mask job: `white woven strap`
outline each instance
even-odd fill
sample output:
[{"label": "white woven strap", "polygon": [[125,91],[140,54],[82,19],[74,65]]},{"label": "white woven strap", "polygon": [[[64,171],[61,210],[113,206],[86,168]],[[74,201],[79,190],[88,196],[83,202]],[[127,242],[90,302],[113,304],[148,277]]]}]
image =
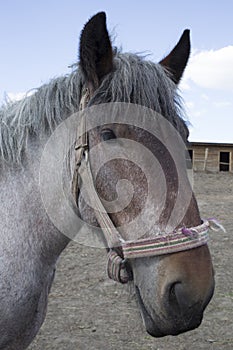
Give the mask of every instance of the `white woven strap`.
[{"label": "white woven strap", "polygon": [[126,266],[126,262],[120,257],[116,251],[112,250],[110,250],[108,254],[107,271],[109,279],[110,278],[114,280],[123,284],[127,283],[131,278],[131,277],[128,272]]},{"label": "white woven strap", "polygon": [[207,243],[208,239],[209,221],[205,221],[200,225],[196,227],[190,229],[182,228],[169,234],[159,235],[155,237],[149,237],[149,238],[132,241],[127,241],[122,244],[123,255],[125,259],[129,259],[142,257],[157,256],[178,252],[191,249],[198,247]]},{"label": "white woven strap", "polygon": [[107,244],[108,248],[113,248],[121,245],[124,240],[122,238],[120,234],[114,225],[104,207],[96,191],[90,167],[89,160],[85,159],[81,164],[79,168],[79,174],[82,180],[82,183],[85,187],[85,194],[87,194],[89,198],[89,201],[94,209],[96,218],[104,234]]},{"label": "white woven strap", "polygon": [[[112,248],[117,246],[121,246],[123,240],[117,229],[115,227],[104,207],[96,191],[95,187],[88,157],[88,136],[86,122],[86,118],[85,113],[81,113],[80,128],[81,130],[80,137],[78,133],[77,139],[75,145],[75,158],[76,168],[73,176],[72,185],[72,192],[76,202],[80,188],[79,187],[79,175],[81,178],[87,194],[89,198],[89,202],[95,210],[95,215],[98,222],[104,234],[108,248]],[[79,108],[81,112],[86,108],[91,97],[91,93],[89,89],[84,87],[82,93],[82,97],[80,103]]]}]

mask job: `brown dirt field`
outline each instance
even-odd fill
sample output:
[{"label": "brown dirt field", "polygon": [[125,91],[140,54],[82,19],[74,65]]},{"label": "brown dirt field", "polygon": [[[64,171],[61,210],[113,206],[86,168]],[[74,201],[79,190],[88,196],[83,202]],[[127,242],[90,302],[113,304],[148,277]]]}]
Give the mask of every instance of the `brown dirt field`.
[{"label": "brown dirt field", "polygon": [[232,231],[233,207],[233,174],[224,173],[216,174],[196,173],[194,177],[194,188],[202,215],[206,218],[215,216],[222,222],[226,229],[226,233],[222,232],[211,232],[211,240],[209,245],[212,253],[216,276],[216,287],[214,296],[205,313],[204,319],[199,329],[174,337],[167,337],[158,339],[150,337],[144,329],[135,300],[130,294],[128,288],[109,280],[106,275],[105,270],[106,257],[104,251],[81,246],[76,243],[71,243],[62,255],[58,263],[56,276],[50,296],[46,320],[33,344],[28,348],[32,350],[114,350],[119,349],[126,350],[195,350],[199,349],[212,350],[228,350],[233,349],[233,283],[232,279],[233,263],[232,255],[233,249]]}]

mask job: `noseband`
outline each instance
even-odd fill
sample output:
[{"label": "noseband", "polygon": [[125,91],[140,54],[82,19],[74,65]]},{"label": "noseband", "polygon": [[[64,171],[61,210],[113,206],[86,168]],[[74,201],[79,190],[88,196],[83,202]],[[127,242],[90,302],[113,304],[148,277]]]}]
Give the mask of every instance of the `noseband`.
[{"label": "noseband", "polygon": [[[107,242],[108,254],[107,270],[109,278],[121,283],[127,283],[132,277],[127,265],[127,261],[131,259],[144,257],[159,256],[183,251],[195,248],[207,244],[209,228],[213,228],[214,225],[218,227],[221,226],[213,219],[203,221],[201,225],[195,227],[189,228],[184,227],[169,233],[159,234],[155,236],[143,239],[125,241],[113,223],[102,203],[97,193],[93,180],[89,159],[88,134],[86,128],[86,121],[84,113],[81,116],[81,137],[78,137],[75,144],[75,162],[76,166],[72,183],[72,192],[76,202],[78,201],[79,185],[79,176],[85,188],[90,201],[95,209],[95,216]],[[87,106],[91,98],[89,89],[84,89],[80,103],[80,111],[83,111]]]}]

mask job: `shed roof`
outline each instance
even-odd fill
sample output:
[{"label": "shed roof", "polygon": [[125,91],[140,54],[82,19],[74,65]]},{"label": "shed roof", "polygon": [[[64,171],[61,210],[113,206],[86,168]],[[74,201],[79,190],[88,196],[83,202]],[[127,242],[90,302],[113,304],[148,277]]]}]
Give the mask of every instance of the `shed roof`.
[{"label": "shed roof", "polygon": [[189,142],[188,146],[191,147],[199,146],[210,147],[224,147],[233,148],[233,143],[222,143],[206,142]]}]

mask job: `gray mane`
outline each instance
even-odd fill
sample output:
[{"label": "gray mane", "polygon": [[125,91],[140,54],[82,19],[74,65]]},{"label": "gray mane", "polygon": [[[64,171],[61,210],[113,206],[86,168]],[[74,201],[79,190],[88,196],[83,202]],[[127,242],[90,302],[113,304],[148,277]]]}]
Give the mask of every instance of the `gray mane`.
[{"label": "gray mane", "polygon": [[188,134],[188,130],[183,118],[183,112],[181,100],[177,90],[177,87],[169,77],[169,72],[165,72],[165,69],[159,64],[149,61],[147,61],[141,56],[129,53],[115,55],[115,71],[106,77],[97,91],[90,104],[99,104],[105,102],[128,102],[138,104],[152,109],[164,116],[180,133],[183,139],[187,140]]},{"label": "gray mane", "polygon": [[[1,160],[11,163],[19,163],[26,148],[29,135],[35,135],[38,137],[46,132],[51,133],[59,123],[73,113],[78,111],[83,83],[83,77],[81,71],[78,66],[70,75],[57,78],[38,88],[34,94],[26,97],[20,101],[11,103],[7,103],[0,108],[0,156]],[[184,139],[187,137],[187,129],[183,120],[180,116],[180,108],[179,97],[176,91],[175,85],[168,77],[163,68],[158,64],[146,60],[142,57],[132,54],[115,53],[115,67],[114,72],[106,76],[90,102],[90,104],[98,104],[106,102],[131,102],[151,108],[162,114],[166,118],[178,129]]]},{"label": "gray mane", "polygon": [[60,77],[52,80],[48,83],[38,88],[34,94],[26,97],[20,101],[7,103],[0,108],[0,121],[1,125],[0,132],[0,158],[7,162],[17,163],[21,161],[21,157],[27,145],[28,136],[31,134],[38,136],[46,132],[52,132],[59,123],[73,113],[77,111],[78,105],[80,98],[80,87],[81,81],[80,72],[77,70],[67,76]]}]

